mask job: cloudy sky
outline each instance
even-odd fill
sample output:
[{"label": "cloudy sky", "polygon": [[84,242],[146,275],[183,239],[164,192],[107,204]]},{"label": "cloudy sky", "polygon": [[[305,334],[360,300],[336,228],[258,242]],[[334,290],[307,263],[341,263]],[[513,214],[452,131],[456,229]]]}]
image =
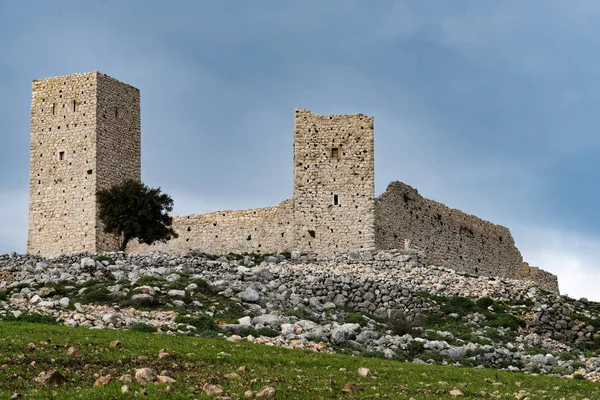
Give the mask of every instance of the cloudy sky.
[{"label": "cloudy sky", "polygon": [[352,0],[190,1],[110,0],[98,1],[52,0],[38,1],[4,0],[0,2],[0,182],[0,253],[25,252],[27,229],[31,79],[98,70],[140,88],[142,97],[142,174],[145,184],[160,187],[175,198],[175,214],[268,206],[292,196],[292,126],[295,106],[319,113],[361,113],[375,116],[376,157],[376,193],[382,193],[390,181],[399,180],[416,187],[424,196],[509,227],[526,261],[557,274],[563,294],[600,300],[600,183],[600,57],[600,1],[588,0],[573,2],[548,0],[358,1]]}]

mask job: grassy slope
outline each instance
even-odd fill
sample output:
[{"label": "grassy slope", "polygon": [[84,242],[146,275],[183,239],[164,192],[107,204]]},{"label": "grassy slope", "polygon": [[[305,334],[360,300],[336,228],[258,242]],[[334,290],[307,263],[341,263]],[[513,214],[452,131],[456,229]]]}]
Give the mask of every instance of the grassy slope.
[{"label": "grassy slope", "polygon": [[[500,371],[410,364],[378,359],[320,354],[308,351],[290,350],[250,344],[246,342],[232,343],[222,340],[211,340],[189,337],[148,334],[129,331],[93,330],[52,325],[9,322],[0,322],[0,399],[9,398],[15,391],[23,394],[25,398],[182,398],[210,398],[202,393],[202,387],[206,382],[221,385],[225,395],[241,399],[246,390],[258,391],[267,386],[273,386],[277,391],[276,399],[351,398],[450,399],[449,391],[458,387],[464,394],[464,398],[516,398],[514,394],[524,391],[531,399],[585,398],[600,399],[600,385],[585,381],[537,377]],[[165,385],[142,385],[130,383],[131,393],[122,396],[120,389],[123,384],[115,380],[124,373],[134,374],[136,368],[151,367],[159,371],[170,370],[177,382],[171,385],[172,392],[168,393]],[[63,385],[47,388],[33,381],[40,373],[53,368],[58,369],[69,381]],[[113,383],[102,387],[94,387],[95,375],[112,375]],[[340,390],[348,381],[356,384],[363,390],[358,393],[345,393]],[[240,372],[241,380],[225,379],[223,375],[237,370],[241,366],[245,366],[245,372]],[[174,359],[158,359],[158,351],[164,347],[173,355]],[[80,348],[81,356],[67,357],[67,349],[74,345]],[[371,369],[372,376],[362,377],[356,373],[359,366]],[[122,347],[118,349],[109,348],[108,344],[115,339],[122,341]],[[31,351],[26,349],[27,343],[33,343],[38,347]]]}]

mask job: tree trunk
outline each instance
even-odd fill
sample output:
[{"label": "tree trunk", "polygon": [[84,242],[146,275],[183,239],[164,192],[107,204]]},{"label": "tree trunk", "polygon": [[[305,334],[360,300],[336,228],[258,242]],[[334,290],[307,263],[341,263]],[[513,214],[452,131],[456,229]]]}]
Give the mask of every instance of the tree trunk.
[{"label": "tree trunk", "polygon": [[123,234],[121,235],[122,239],[121,241],[120,239],[120,246],[119,250],[123,252],[125,252],[127,245],[130,240],[131,239]]}]

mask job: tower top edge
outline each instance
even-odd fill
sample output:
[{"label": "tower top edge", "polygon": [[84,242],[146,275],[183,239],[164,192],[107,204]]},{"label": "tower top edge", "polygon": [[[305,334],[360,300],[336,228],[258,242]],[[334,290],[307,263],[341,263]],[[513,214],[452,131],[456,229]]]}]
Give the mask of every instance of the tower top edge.
[{"label": "tower top edge", "polygon": [[347,114],[322,114],[314,113],[309,110],[301,108],[295,108],[295,116],[298,116],[300,114],[309,114],[318,117],[328,117],[326,118],[333,117],[364,117],[372,119],[375,117],[367,115],[361,113]]},{"label": "tower top edge", "polygon": [[32,81],[34,85],[37,84],[49,81],[65,79],[68,80],[76,78],[87,77],[93,77],[96,79],[109,79],[130,87],[135,90],[139,91],[139,89],[129,84],[119,80],[101,72],[96,70],[96,71],[85,72],[81,73],[76,73],[68,75],[56,76],[39,79],[35,79]]}]

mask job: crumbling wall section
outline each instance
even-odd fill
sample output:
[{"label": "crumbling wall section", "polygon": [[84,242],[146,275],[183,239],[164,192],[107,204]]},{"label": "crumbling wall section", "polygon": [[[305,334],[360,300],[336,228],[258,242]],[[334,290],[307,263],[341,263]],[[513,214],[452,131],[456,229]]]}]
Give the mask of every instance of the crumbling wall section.
[{"label": "crumbling wall section", "polygon": [[257,254],[278,253],[292,250],[293,236],[293,200],[287,200],[274,206],[258,209],[218,211],[204,214],[174,217],[173,226],[179,237],[166,242],[159,242],[152,245],[141,244],[136,241],[130,243],[127,249],[129,253],[165,252],[171,254],[185,254],[191,250],[198,250],[206,253],[219,255],[231,253],[253,253]]},{"label": "crumbling wall section", "polygon": [[412,244],[424,250],[428,256],[430,264],[451,268],[474,275],[495,276],[514,279],[522,279],[522,257],[509,230],[502,226],[491,223],[436,202],[422,197],[417,190],[401,182],[392,182],[387,189],[376,201],[375,211],[376,219],[376,247],[383,250],[403,247],[406,239],[410,240]]},{"label": "crumbling wall section", "polygon": [[537,267],[531,266],[527,263],[523,262],[517,279],[527,281],[531,281],[535,283],[538,287],[549,292],[559,294],[559,289],[558,280],[557,276],[548,272]]}]

